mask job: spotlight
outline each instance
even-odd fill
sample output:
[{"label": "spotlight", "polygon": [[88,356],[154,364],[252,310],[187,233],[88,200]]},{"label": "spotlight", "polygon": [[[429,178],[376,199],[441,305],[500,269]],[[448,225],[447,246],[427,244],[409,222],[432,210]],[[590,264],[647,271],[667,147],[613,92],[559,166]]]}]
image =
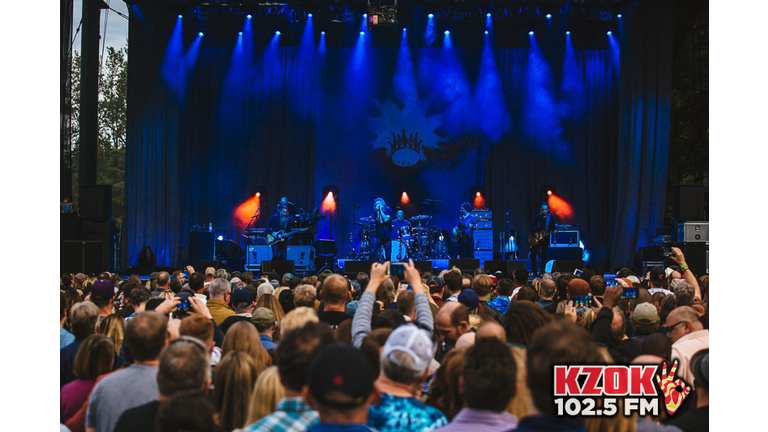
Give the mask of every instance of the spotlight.
[{"label": "spotlight", "polygon": [[620,19],[622,18],[622,14],[617,14],[617,18]]},{"label": "spotlight", "polygon": [[325,31],[321,31],[321,35],[325,35]]},{"label": "spotlight", "polygon": [[199,32],[198,35],[199,37],[203,37],[204,36],[203,32]]},{"label": "spotlight", "polygon": [[473,208],[477,209],[486,208],[486,202],[485,198],[486,192],[484,187],[479,185],[471,188],[470,193],[472,197],[472,204]]},{"label": "spotlight", "polygon": [[546,13],[546,18],[549,19],[553,18],[552,17],[552,14],[548,13],[547,15]]},{"label": "spotlight", "polygon": [[487,35],[489,34],[489,31],[487,30],[486,29],[484,33]]},{"label": "spotlight", "polygon": [[275,34],[276,35],[281,35],[281,32],[280,31],[276,31]]},{"label": "spotlight", "polygon": [[178,16],[179,20],[180,19],[183,17],[180,13]]},{"label": "spotlight", "polygon": [[406,32],[407,29],[405,27],[401,29],[403,30],[401,31]]},{"label": "spotlight", "polygon": [[256,197],[261,197],[261,192],[256,192]]},{"label": "spotlight", "polygon": [[449,35],[450,35],[450,31],[446,30],[444,33],[446,36]]},{"label": "spotlight", "polygon": [[312,18],[313,15],[310,13],[308,14],[308,18]]},{"label": "spotlight", "polygon": [[491,13],[487,13],[486,16],[488,18],[492,17],[491,16]]},{"label": "spotlight", "polygon": [[216,238],[218,239],[216,240],[223,241],[224,237],[221,235],[220,235]]},{"label": "spotlight", "polygon": [[528,35],[529,34],[530,35],[534,35],[534,32],[533,31],[529,31]]},{"label": "spotlight", "polygon": [[363,16],[363,18],[367,18],[367,13],[364,13]]},{"label": "spotlight", "polygon": [[241,37],[243,33],[242,32],[242,31],[238,32],[238,33]]},{"label": "spotlight", "polygon": [[361,30],[359,34],[361,35],[359,36],[361,36],[365,35],[364,34],[363,30],[362,32]]},{"label": "spotlight", "polygon": [[250,15],[249,13],[247,16],[247,19],[251,19],[252,17],[251,13]]},{"label": "spotlight", "polygon": [[570,31],[566,31],[566,35],[570,35]]},{"label": "spotlight", "polygon": [[401,195],[401,203],[406,204],[408,204],[410,201],[409,195],[404,190]]},{"label": "spotlight", "polygon": [[428,18],[431,19],[435,16],[431,13],[429,15],[428,13]]},{"label": "spotlight", "polygon": [[609,30],[607,33],[607,35],[611,35],[613,33]]}]

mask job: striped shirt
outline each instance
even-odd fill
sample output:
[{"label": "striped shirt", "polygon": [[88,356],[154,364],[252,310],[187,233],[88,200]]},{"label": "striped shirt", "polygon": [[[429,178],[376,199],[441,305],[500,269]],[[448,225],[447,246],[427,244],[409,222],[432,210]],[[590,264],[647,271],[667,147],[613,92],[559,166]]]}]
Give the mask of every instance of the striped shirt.
[{"label": "striped shirt", "polygon": [[319,416],[317,411],[308,406],[302,397],[288,397],[282,399],[278,404],[276,411],[254,423],[243,428],[242,432],[260,432],[264,431],[277,432],[303,432],[312,426],[319,423]]}]

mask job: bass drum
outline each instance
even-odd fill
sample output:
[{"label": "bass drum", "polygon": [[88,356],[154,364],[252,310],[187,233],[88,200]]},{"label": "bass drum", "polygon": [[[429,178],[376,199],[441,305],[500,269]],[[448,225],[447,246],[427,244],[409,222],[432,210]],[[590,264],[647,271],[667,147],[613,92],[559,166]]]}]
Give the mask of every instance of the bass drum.
[{"label": "bass drum", "polygon": [[371,242],[373,235],[374,230],[373,226],[367,226],[359,230],[359,250],[362,252],[369,252],[372,245]]}]

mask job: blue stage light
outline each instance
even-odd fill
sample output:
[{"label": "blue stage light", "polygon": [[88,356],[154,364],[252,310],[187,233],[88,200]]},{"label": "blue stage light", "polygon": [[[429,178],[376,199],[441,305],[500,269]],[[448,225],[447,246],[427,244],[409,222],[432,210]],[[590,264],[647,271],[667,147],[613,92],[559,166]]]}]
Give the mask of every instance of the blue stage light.
[{"label": "blue stage light", "polygon": [[252,17],[251,13],[250,15],[249,13],[247,16],[248,19],[251,19]]},{"label": "blue stage light", "polygon": [[429,15],[428,13],[428,18],[431,19],[435,16],[431,13]]},{"label": "blue stage light", "polygon": [[447,30],[443,33],[446,35],[449,35],[450,33],[451,32]]},{"label": "blue stage light", "polygon": [[310,13],[308,14],[308,18],[312,18],[313,15]]},{"label": "blue stage light", "polygon": [[552,17],[552,14],[548,14],[550,13],[546,14],[546,18],[549,19],[553,18]]},{"label": "blue stage light", "polygon": [[487,13],[486,16],[488,18],[492,17],[491,16],[491,13]]},{"label": "blue stage light", "polygon": [[199,32],[198,35],[199,37],[203,37],[204,36],[203,32]]},{"label": "blue stage light", "polygon": [[529,31],[528,35],[529,34],[530,35],[534,35],[534,32],[533,31]]},{"label": "blue stage light", "polygon": [[403,30],[401,31],[406,32],[407,29],[405,27],[401,29]]},{"label": "blue stage light", "polygon": [[325,35],[325,31],[321,31],[321,35]]},{"label": "blue stage light", "polygon": [[359,33],[362,37],[364,35],[364,31],[362,31]]},{"label": "blue stage light", "polygon": [[607,33],[607,35],[611,35],[613,33],[609,30]]},{"label": "blue stage light", "polygon": [[280,31],[276,31],[275,34],[277,35],[281,35],[281,32]]},{"label": "blue stage light", "polygon": [[622,14],[617,14],[617,18],[620,19],[622,18]]},{"label": "blue stage light", "polygon": [[367,13],[364,13],[363,16],[363,18],[367,18]]},{"label": "blue stage light", "polygon": [[487,35],[489,34],[489,31],[485,30],[487,31],[483,32]]},{"label": "blue stage light", "polygon": [[183,17],[180,13],[178,16],[179,20],[180,19]]},{"label": "blue stage light", "polygon": [[241,30],[238,34],[239,34],[241,37],[243,33],[242,32]]}]

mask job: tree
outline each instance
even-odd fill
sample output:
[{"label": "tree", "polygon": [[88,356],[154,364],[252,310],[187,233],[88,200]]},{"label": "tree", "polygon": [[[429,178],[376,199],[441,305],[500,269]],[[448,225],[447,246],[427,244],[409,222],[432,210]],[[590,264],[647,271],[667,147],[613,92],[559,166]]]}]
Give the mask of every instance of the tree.
[{"label": "tree", "polygon": [[[127,90],[127,47],[118,50],[108,46],[99,79],[98,133],[97,174],[97,183],[112,185],[113,217],[119,229],[122,221],[124,196]],[[72,63],[72,125],[71,129],[72,147],[72,175],[74,202],[78,202],[79,139],[80,129],[79,120],[81,55],[75,50]]]}]

